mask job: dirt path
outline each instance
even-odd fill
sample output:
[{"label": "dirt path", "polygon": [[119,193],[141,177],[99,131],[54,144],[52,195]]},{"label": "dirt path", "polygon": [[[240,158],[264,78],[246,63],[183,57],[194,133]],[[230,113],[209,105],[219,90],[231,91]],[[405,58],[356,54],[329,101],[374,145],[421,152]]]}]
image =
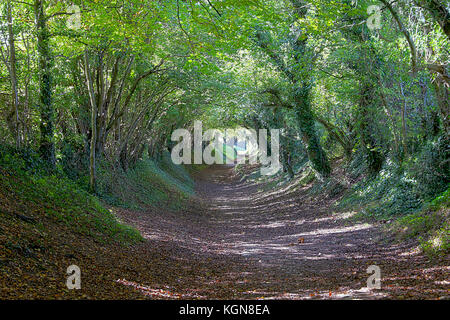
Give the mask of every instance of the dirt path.
[{"label": "dirt path", "polygon": [[[416,243],[389,244],[380,242],[381,226],[347,220],[351,213],[334,214],[328,209],[331,202],[324,197],[320,199],[309,199],[304,188],[296,189],[293,185],[272,191],[261,191],[258,185],[241,181],[232,168],[225,166],[211,166],[200,173],[196,178],[200,204],[195,204],[181,213],[168,213],[154,212],[143,215],[129,212],[122,218],[137,227],[149,241],[146,245],[148,250],[162,252],[173,259],[165,272],[172,274],[164,278],[167,285],[185,298],[236,298],[315,299],[319,298],[332,299],[360,298],[365,299],[390,298],[441,298],[449,295],[448,264],[445,260],[430,262],[414,250]],[[371,264],[381,268],[382,290],[367,290],[366,286],[369,275],[366,271]],[[141,275],[141,282],[148,283],[150,275]],[[173,269],[174,262],[177,268]]]}]

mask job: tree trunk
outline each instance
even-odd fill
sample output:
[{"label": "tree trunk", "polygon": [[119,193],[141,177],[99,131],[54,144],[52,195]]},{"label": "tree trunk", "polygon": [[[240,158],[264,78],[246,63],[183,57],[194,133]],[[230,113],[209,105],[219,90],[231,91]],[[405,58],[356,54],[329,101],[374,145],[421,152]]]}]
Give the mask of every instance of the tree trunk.
[{"label": "tree trunk", "polygon": [[406,158],[408,157],[407,138],[407,132],[406,113],[406,109],[407,105],[405,93],[404,92],[403,83],[400,84],[401,88],[401,91],[404,101],[403,107],[401,108],[401,112],[402,132],[402,141],[404,156]]},{"label": "tree trunk", "polygon": [[295,110],[300,129],[302,135],[302,139],[305,145],[308,157],[314,169],[323,177],[328,177],[332,171],[327,158],[320,144],[319,138],[316,131],[315,122],[311,109],[310,98],[310,86],[304,86],[296,90],[294,97],[296,106]]},{"label": "tree trunk", "polygon": [[442,121],[443,131],[446,136],[450,138],[450,98],[449,91],[443,81],[441,81],[437,78],[433,83],[433,85],[438,103],[440,116]]},{"label": "tree trunk", "polygon": [[44,14],[44,7],[43,0],[35,0],[34,7],[37,30],[37,48],[39,60],[40,73],[39,74],[39,86],[40,90],[39,99],[40,123],[40,153],[42,158],[46,163],[50,169],[54,169],[56,161],[55,154],[55,147],[53,139],[54,131],[54,111],[52,103],[52,77],[51,72],[52,58],[49,43],[50,36],[45,15]]},{"label": "tree trunk", "polygon": [[[450,98],[448,86],[449,86],[448,79],[450,78],[447,71],[448,67],[447,69],[444,65],[437,73],[437,70],[429,68],[430,73],[435,76],[435,79],[430,79],[436,96],[439,112],[442,123],[443,131],[447,138],[450,137]],[[431,43],[427,40],[427,48],[433,55],[434,53]],[[427,34],[431,32],[431,28],[426,28],[425,31]]]},{"label": "tree trunk", "polygon": [[357,111],[356,120],[358,124],[357,129],[360,138],[361,146],[365,154],[368,167],[369,174],[376,175],[381,168],[384,161],[384,155],[381,150],[381,146],[377,141],[377,134],[373,127],[376,125],[375,112],[375,104],[376,88],[374,83],[381,84],[380,80],[376,75],[379,64],[379,57],[375,49],[367,38],[365,26],[357,26],[348,31],[342,30],[344,37],[350,41],[354,41],[361,45],[360,53],[361,57],[355,64],[351,64],[350,68],[355,71],[360,80],[359,99],[357,103]]},{"label": "tree trunk", "polygon": [[287,147],[283,147],[282,151],[283,169],[285,170],[283,171],[288,173],[290,179],[292,179],[294,177],[294,173],[293,169],[291,165],[291,159],[289,151],[288,152]]},{"label": "tree trunk", "polygon": [[14,133],[16,137],[16,147],[19,148],[21,143],[20,130],[19,122],[20,123],[18,106],[19,108],[18,87],[17,77],[16,70],[16,53],[15,48],[13,27],[12,12],[12,7],[11,0],[8,0],[7,5],[8,34],[9,45],[10,49],[10,73],[12,94],[13,108],[15,116],[15,131]]},{"label": "tree trunk", "polygon": [[329,133],[342,147],[344,151],[346,159],[349,161],[352,157],[353,147],[354,144],[348,138],[342,130],[341,130],[336,126],[326,120],[319,115],[317,114],[316,113],[315,118],[318,122],[322,124]]},{"label": "tree trunk", "polygon": [[88,89],[91,107],[91,130],[90,153],[90,157],[89,155],[90,163],[89,170],[90,174],[89,185],[89,189],[91,193],[96,193],[96,156],[97,124],[97,104],[94,91],[93,84],[90,72],[89,61],[87,50],[86,49],[84,56],[85,75]]},{"label": "tree trunk", "polygon": [[126,144],[121,150],[119,156],[119,161],[122,168],[125,172],[128,171],[129,164],[128,161],[128,145]]},{"label": "tree trunk", "polygon": [[[257,31],[256,38],[257,43],[271,59],[275,66],[291,81],[294,91],[294,106],[303,140],[307,151],[308,157],[313,167],[320,176],[328,177],[332,171],[325,153],[320,144],[319,138],[316,131],[314,118],[311,108],[310,94],[312,82],[307,72],[304,72],[305,76],[299,80],[293,71],[284,63],[284,59],[270,48],[270,36],[267,32]],[[307,51],[307,35],[302,35],[291,43],[294,56],[297,64],[306,68],[312,63],[304,61]],[[303,18],[307,12],[307,7],[303,1],[295,0],[291,0],[294,9],[293,15],[297,18]]]},{"label": "tree trunk", "polygon": [[369,83],[363,83],[360,92],[360,100],[358,106],[358,113],[359,131],[362,147],[366,154],[369,172],[371,175],[375,175],[380,171],[385,158],[382,153],[375,137],[375,134],[370,124],[374,122],[373,116],[373,112],[369,111],[373,102],[373,97],[375,93],[375,89],[373,85]]}]

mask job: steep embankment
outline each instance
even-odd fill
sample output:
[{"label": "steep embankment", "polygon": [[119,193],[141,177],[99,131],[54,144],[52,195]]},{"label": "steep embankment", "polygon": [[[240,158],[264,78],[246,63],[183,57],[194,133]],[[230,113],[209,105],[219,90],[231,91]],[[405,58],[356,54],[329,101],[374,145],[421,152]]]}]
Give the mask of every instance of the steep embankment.
[{"label": "steep embankment", "polygon": [[[134,264],[140,264],[138,258],[141,253],[135,251],[135,247],[146,242],[137,230],[119,221],[116,212],[122,207],[138,208],[150,210],[151,206],[172,207],[178,206],[187,198],[190,191],[186,172],[179,168],[174,168],[162,163],[157,164],[148,160],[140,162],[137,168],[127,173],[116,173],[109,176],[99,175],[101,188],[109,185],[109,194],[105,189],[101,190],[105,201],[118,203],[117,206],[106,206],[104,202],[86,192],[78,185],[66,177],[62,170],[50,175],[39,165],[39,160],[33,157],[29,158],[0,149],[0,298],[49,298],[139,298],[143,296],[115,281],[128,275]],[[82,290],[68,290],[66,286],[66,270],[71,265],[78,265],[82,273]],[[146,262],[154,264],[151,259],[157,259],[160,253],[154,252]],[[177,202],[171,201],[172,197],[177,197]]]}]

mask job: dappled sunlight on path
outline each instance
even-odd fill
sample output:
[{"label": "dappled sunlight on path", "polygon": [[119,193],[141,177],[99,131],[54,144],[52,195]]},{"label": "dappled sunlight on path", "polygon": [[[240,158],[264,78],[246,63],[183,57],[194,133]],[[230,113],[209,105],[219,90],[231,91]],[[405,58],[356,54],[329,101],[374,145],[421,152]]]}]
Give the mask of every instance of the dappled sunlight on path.
[{"label": "dappled sunlight on path", "polygon": [[[210,166],[196,175],[198,198],[180,213],[150,211],[145,213],[129,212],[122,216],[124,221],[137,227],[148,240],[152,248],[164,247],[174,258],[182,264],[181,269],[188,273],[177,278],[178,290],[183,293],[173,294],[172,298],[187,296],[193,289],[200,298],[319,299],[376,299],[394,297],[438,298],[449,294],[448,271],[447,266],[441,266],[426,275],[422,272],[429,263],[424,257],[419,255],[414,243],[387,244],[377,241],[382,233],[380,225],[358,222],[351,219],[356,212],[333,213],[330,209],[332,202],[326,199],[314,199],[307,196],[307,187],[298,188],[292,183],[275,190],[263,191],[259,185],[241,180],[230,166]],[[371,265],[379,266],[382,274],[382,290],[367,289],[367,268]],[[141,285],[144,294],[151,295],[162,293]]]}]

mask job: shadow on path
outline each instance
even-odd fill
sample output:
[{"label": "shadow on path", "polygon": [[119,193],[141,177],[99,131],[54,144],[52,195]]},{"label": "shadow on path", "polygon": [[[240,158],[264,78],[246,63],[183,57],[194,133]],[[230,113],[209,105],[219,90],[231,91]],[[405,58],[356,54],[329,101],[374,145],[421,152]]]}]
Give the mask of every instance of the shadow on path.
[{"label": "shadow on path", "polygon": [[[449,269],[447,261],[435,262],[434,266],[415,250],[415,243],[385,244],[375,241],[382,233],[380,226],[367,223],[354,222],[348,219],[353,213],[333,214],[329,209],[330,204],[325,199],[309,199],[305,189],[291,185],[272,191],[260,191],[258,185],[242,181],[235,173],[233,167],[215,165],[202,170],[196,177],[197,201],[180,213],[162,212],[149,212],[145,214],[129,212],[122,217],[128,223],[135,225],[149,241],[148,245],[164,251],[178,261],[185,272],[176,277],[176,289],[181,292],[196,292],[198,298],[214,298],[333,299],[425,298],[437,298],[448,295],[449,289],[448,274]],[[382,290],[370,290],[366,288],[369,275],[366,271],[369,265],[380,266],[382,281]]]}]

